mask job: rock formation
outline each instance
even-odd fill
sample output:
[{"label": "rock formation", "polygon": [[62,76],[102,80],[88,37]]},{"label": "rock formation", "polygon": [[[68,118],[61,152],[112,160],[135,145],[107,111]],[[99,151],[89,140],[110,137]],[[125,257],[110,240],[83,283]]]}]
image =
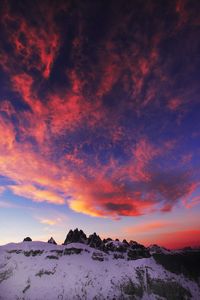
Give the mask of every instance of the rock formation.
[{"label": "rock formation", "polygon": [[56,241],[52,238],[54,237],[51,237],[48,241],[48,243],[57,245]]},{"label": "rock formation", "polygon": [[71,243],[86,243],[87,241],[87,237],[83,231],[76,228],[73,232],[73,230],[70,230],[66,237],[65,242],[64,240],[64,245]]},{"label": "rock formation", "polygon": [[23,242],[24,240],[24,242],[28,241],[32,241],[33,240],[29,237],[25,237],[27,238],[24,238]]}]

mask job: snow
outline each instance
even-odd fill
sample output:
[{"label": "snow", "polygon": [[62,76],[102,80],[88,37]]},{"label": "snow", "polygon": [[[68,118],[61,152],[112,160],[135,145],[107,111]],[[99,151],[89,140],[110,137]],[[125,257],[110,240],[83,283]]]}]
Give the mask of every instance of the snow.
[{"label": "snow", "polygon": [[163,247],[159,246],[155,244],[151,245],[148,247],[148,249],[150,252],[150,254],[160,253],[161,254],[173,254],[174,252],[167,249]]},{"label": "snow", "polygon": [[[148,273],[152,278],[159,278],[165,280],[175,280],[190,290],[193,299],[200,299],[200,290],[196,283],[187,279],[164,270],[162,266],[156,263],[153,257],[140,259],[131,261],[126,259],[113,259],[113,253],[108,254],[80,243],[73,243],[66,245],[56,245],[37,241],[39,242],[34,242],[12,243],[4,246],[0,246],[0,300],[24,299],[25,300],[41,300],[46,299],[51,300],[60,299],[64,300],[79,299],[130,299],[128,295],[124,294],[123,285],[127,283],[129,279],[140,286],[141,283],[138,278],[138,272]],[[143,297],[137,299],[148,300],[152,300],[157,299],[155,295],[148,292],[145,276],[143,284],[144,292]],[[75,249],[81,249],[79,254],[74,254]],[[103,259],[103,261],[98,260],[98,258]]]},{"label": "snow", "polygon": [[119,247],[124,246],[124,243],[119,241],[109,241],[104,245],[112,245],[116,247]]}]

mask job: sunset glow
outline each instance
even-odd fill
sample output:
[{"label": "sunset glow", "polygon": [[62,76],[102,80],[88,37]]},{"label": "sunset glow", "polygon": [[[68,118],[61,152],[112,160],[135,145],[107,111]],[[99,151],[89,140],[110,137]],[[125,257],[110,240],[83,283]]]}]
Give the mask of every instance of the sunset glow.
[{"label": "sunset glow", "polygon": [[26,235],[35,240],[47,241],[51,235],[61,244],[70,228],[81,228],[88,234],[96,231],[103,237],[136,240],[146,245],[156,243],[171,248],[200,245],[200,89],[200,38],[200,21],[198,9],[188,1],[119,1],[21,1],[1,1],[0,94],[0,244],[22,241]]}]

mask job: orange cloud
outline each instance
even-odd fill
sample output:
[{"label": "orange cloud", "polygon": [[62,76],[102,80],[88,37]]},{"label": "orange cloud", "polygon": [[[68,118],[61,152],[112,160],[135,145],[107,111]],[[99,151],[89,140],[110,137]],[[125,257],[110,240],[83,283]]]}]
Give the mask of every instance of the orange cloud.
[{"label": "orange cloud", "polygon": [[39,221],[41,224],[50,225],[48,226],[53,226],[59,223],[61,220],[60,218],[52,219],[46,218],[42,218],[44,219],[39,219]]},{"label": "orange cloud", "polygon": [[13,125],[9,122],[0,118],[0,133],[1,131],[0,138],[0,146],[3,152],[4,151],[9,150],[13,148],[13,145],[15,141],[15,130]]},{"label": "orange cloud", "polygon": [[50,203],[59,204],[64,204],[65,202],[63,198],[64,197],[61,197],[56,193],[50,190],[46,190],[37,188],[33,185],[27,185],[22,184],[18,185],[9,185],[8,187],[17,195],[25,197],[33,200],[37,202],[42,202],[46,201]]},{"label": "orange cloud", "polygon": [[[34,152],[30,144],[28,143],[21,144],[16,141],[16,135],[13,125],[0,117],[0,174],[7,177],[16,182],[16,185],[8,186],[12,191],[18,195],[30,198],[36,201],[46,201],[60,204],[64,204],[64,199],[58,194],[52,188],[57,181],[55,177],[58,173],[59,168],[47,160],[45,161],[43,157],[35,153]],[[49,169],[52,171],[50,176],[47,171]],[[43,188],[36,188],[35,184],[40,186]]]},{"label": "orange cloud", "polygon": [[145,199],[142,198],[142,193],[129,191],[123,184],[116,184],[108,179],[101,175],[97,176],[96,174],[94,180],[85,180],[83,177],[80,181],[77,177],[74,183],[75,190],[72,193],[73,197],[69,202],[69,207],[75,211],[87,214],[94,216],[98,216],[103,217],[110,216],[114,218],[118,216],[137,216],[146,213],[151,210],[154,204],[155,204],[154,199],[147,195]]}]

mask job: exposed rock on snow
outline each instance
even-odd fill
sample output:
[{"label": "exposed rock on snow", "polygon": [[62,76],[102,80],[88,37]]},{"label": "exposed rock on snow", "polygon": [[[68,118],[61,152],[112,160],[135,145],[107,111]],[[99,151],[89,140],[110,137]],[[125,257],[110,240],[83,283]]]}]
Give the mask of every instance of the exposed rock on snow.
[{"label": "exposed rock on snow", "polygon": [[97,248],[101,248],[102,250],[103,246],[103,243],[100,237],[95,233],[94,233],[90,235],[87,241],[87,243],[90,247]]},{"label": "exposed rock on snow", "polygon": [[54,237],[51,237],[48,241],[48,243],[57,245],[56,241],[52,238]]},{"label": "exposed rock on snow", "polygon": [[167,249],[163,247],[159,246],[155,244],[151,245],[148,247],[148,249],[151,254],[155,254],[155,253],[159,254],[163,253],[166,254],[170,254],[170,250]]},{"label": "exposed rock on snow", "polygon": [[81,230],[80,231],[76,228],[73,232],[73,230],[70,230],[66,237],[65,242],[64,240],[64,245],[68,245],[67,244],[76,242],[81,243],[86,243],[87,241],[87,237],[85,233]]},{"label": "exposed rock on snow", "polygon": [[24,238],[23,242],[24,240],[24,242],[31,241],[33,240],[29,237],[25,237],[27,238]]}]

